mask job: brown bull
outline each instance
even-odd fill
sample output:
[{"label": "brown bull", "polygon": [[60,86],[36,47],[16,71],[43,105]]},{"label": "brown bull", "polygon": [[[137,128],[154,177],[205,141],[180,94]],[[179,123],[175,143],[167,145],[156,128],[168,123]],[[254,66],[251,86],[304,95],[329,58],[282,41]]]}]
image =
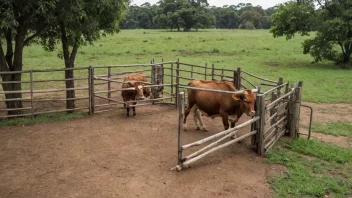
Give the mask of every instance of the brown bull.
[{"label": "brown bull", "polygon": [[[229,127],[229,120],[231,123],[231,127],[235,127],[235,123],[239,120],[243,113],[245,113],[249,116],[254,116],[255,112],[254,108],[255,104],[255,96],[252,90],[244,90],[243,94],[238,95],[204,91],[194,90],[188,89],[188,107],[185,112],[184,123],[184,130],[187,130],[186,120],[193,106],[195,106],[194,111],[194,121],[197,126],[197,130],[201,129],[207,132],[207,130],[201,118],[199,110],[206,116],[211,118],[220,117],[222,118],[223,124],[226,131]],[[218,81],[213,81],[193,80],[189,82],[188,86],[192,87],[218,90],[231,91],[237,91],[232,82],[228,82]]]},{"label": "brown bull", "polygon": [[[122,84],[122,88],[135,88],[135,90],[126,90],[121,92],[122,96],[124,102],[130,101],[134,101],[143,100],[150,97],[151,89],[152,88],[145,88],[144,85],[147,84],[142,82],[148,82],[146,76],[143,74],[134,74],[128,76],[124,79],[124,83]],[[130,110],[129,105],[124,104],[124,106],[127,110],[127,114],[126,118],[130,118]],[[136,113],[134,105],[132,108],[133,110],[133,117],[136,117]],[[134,102],[131,104],[136,105],[137,103],[138,102]]]}]

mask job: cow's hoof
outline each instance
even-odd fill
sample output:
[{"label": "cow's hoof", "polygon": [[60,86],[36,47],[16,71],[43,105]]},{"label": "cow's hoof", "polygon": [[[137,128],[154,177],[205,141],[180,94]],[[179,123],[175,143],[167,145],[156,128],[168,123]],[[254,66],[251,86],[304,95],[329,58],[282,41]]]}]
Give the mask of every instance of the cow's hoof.
[{"label": "cow's hoof", "polygon": [[200,130],[200,127],[197,127],[196,130]]},{"label": "cow's hoof", "polygon": [[208,132],[208,129],[204,127],[202,127],[202,131],[207,132]]},{"label": "cow's hoof", "polygon": [[183,130],[185,131],[189,131],[188,130],[187,124],[184,124],[183,126]]},{"label": "cow's hoof", "polygon": [[136,115],[133,115],[133,118],[136,118]]}]

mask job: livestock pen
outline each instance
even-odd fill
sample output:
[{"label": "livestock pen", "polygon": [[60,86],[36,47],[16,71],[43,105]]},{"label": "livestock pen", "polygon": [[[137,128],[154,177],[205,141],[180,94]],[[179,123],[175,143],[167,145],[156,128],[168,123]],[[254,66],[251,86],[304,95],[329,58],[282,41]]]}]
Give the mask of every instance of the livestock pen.
[{"label": "livestock pen", "polygon": [[[6,91],[0,92],[3,96],[0,101],[4,103],[0,107],[0,112],[13,112],[7,115],[1,113],[1,118],[23,117],[28,116],[33,118],[37,115],[47,113],[79,111],[87,112],[93,115],[124,108],[123,103],[129,106],[163,105],[175,105],[179,111],[178,124],[178,156],[176,169],[180,170],[186,167],[213,152],[251,136],[251,147],[260,155],[264,155],[282,136],[287,135],[294,138],[299,136],[299,122],[302,82],[295,84],[284,83],[283,77],[276,80],[267,79],[238,68],[230,69],[216,68],[214,64],[208,67],[208,64],[200,65],[185,63],[174,61],[155,63],[154,59],[150,63],[142,64],[98,66],[92,66],[80,68],[43,70],[37,70],[21,71],[25,75],[30,75],[22,81],[2,81],[1,84],[12,83],[24,84],[24,89],[10,92]],[[246,89],[252,89],[256,94],[256,115],[250,119],[229,129],[195,142],[184,144],[182,140],[183,131],[182,126],[182,119],[184,114],[186,91],[190,89],[198,89],[188,86],[187,82],[193,79],[227,81],[232,82],[237,90]],[[131,88],[124,89],[120,88],[126,75],[140,73],[145,74],[149,82],[144,86],[152,89],[151,99],[139,101],[122,101],[118,95],[124,90],[131,90]],[[67,70],[73,70],[76,77],[71,79],[58,79],[48,74],[44,79],[36,79],[35,74],[39,72],[53,73],[58,71],[62,77]],[[221,144],[246,126],[250,126],[250,130],[245,134]],[[7,108],[5,103],[9,101],[22,101],[24,105],[19,108]],[[202,145],[214,141],[199,150],[182,157],[185,151],[192,147]],[[77,101],[75,109],[63,109],[64,102],[70,100]],[[53,95],[48,93],[68,92],[73,90],[77,91],[75,97],[67,98],[62,94]],[[58,82],[74,81],[74,88],[64,88],[64,83],[58,85]],[[239,92],[227,92],[216,90],[199,89],[198,91],[220,92],[228,94],[239,94]],[[10,98],[3,97],[7,94],[18,94],[22,94],[26,97]],[[49,87],[51,82],[55,83],[55,89]],[[0,75],[8,75],[12,72],[1,72]],[[47,105],[45,112],[40,108]],[[138,105],[132,105],[133,102],[138,102]],[[52,104],[57,101],[59,105]]]}]

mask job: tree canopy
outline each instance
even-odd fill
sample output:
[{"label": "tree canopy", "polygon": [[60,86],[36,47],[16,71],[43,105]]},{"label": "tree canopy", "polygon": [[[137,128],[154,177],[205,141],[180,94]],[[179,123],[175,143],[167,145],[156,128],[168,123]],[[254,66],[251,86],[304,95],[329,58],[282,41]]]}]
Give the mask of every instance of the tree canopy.
[{"label": "tree canopy", "polygon": [[192,29],[209,28],[234,29],[240,28],[247,29],[269,29],[271,25],[271,15],[276,11],[276,7],[269,8],[266,10],[259,6],[254,6],[251,4],[240,3],[237,5],[226,5],[222,7],[209,6],[206,0],[199,1],[189,0],[162,0],[153,6],[149,3],[145,3],[140,6],[134,5],[128,6],[121,24],[121,29],[134,29],[138,28],[149,29],[174,29],[188,31]]},{"label": "tree canopy", "polygon": [[[272,32],[274,37],[286,36],[286,39],[291,39],[295,34],[308,35],[310,31],[316,31],[315,37],[311,39],[307,39],[303,44],[303,53],[312,55],[315,62],[326,60],[334,61],[335,63],[340,64],[344,67],[351,67],[352,39],[352,1],[348,0],[312,0],[310,1],[294,1],[288,2],[280,6],[277,12],[273,16],[273,25],[270,31]],[[316,9],[315,5],[319,5]]]},{"label": "tree canopy", "polygon": [[[50,51],[54,49],[57,43],[61,42],[62,46],[62,52],[59,56],[64,58],[66,68],[74,67],[74,62],[79,45],[91,44],[102,35],[115,33],[119,31],[119,25],[125,6],[125,0],[107,0],[103,1],[97,0],[92,0],[88,1],[82,0],[0,0],[0,71],[21,71],[23,66],[23,48],[28,45],[34,42],[41,44],[45,49]],[[10,92],[5,94],[7,99],[13,99],[5,103],[8,109],[13,108],[22,108],[22,101],[17,99],[23,98],[21,93],[12,93]],[[16,91],[21,90],[21,83],[10,83],[2,84],[4,91]],[[1,75],[3,81],[21,81],[21,73]],[[65,74],[66,79],[73,78],[73,72],[68,70]],[[66,81],[66,88],[72,88],[74,85],[74,81]],[[74,91],[67,91],[67,98],[74,98]],[[9,114],[21,114],[17,111],[9,111]],[[67,108],[74,109],[73,101]],[[4,39],[6,49],[4,53],[3,49],[3,43]]]}]

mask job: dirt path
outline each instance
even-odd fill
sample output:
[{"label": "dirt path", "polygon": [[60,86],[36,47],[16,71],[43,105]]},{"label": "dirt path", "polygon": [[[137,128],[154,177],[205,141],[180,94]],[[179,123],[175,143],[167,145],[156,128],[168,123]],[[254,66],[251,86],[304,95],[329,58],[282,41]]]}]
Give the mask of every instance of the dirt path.
[{"label": "dirt path", "polygon": [[[0,197],[271,197],[271,193],[266,180],[266,175],[272,171],[263,159],[250,150],[248,141],[224,149],[195,164],[192,168],[177,173],[168,170],[176,164],[177,144],[177,110],[173,107],[165,106],[161,107],[145,107],[137,109],[137,119],[124,120],[124,111],[118,111],[85,119],[30,126],[1,128],[0,139]],[[185,132],[184,141],[188,142],[205,137],[222,130],[221,120],[206,120],[207,126],[210,132],[206,133],[194,130],[193,121],[188,122],[190,131]]]}]

